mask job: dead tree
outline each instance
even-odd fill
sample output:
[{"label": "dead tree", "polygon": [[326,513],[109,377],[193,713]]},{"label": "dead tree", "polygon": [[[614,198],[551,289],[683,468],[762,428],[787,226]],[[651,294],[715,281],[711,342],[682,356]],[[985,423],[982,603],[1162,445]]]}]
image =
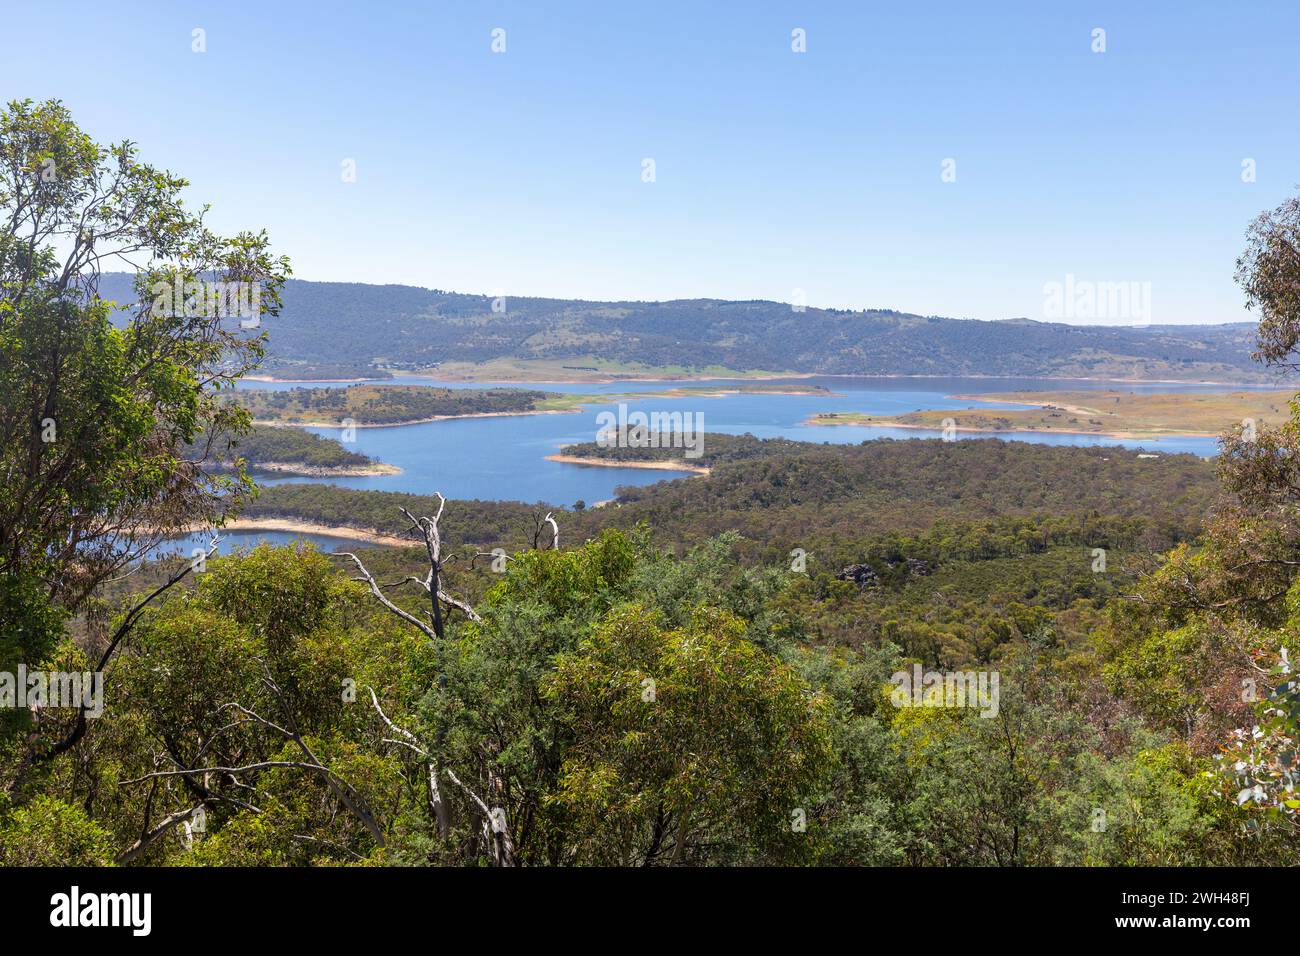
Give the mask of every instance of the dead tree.
[{"label": "dead tree", "polygon": [[[403,508],[402,512],[424,541],[428,569],[423,577],[408,576],[388,585],[380,585],[356,554],[347,552],[336,553],[351,560],[360,574],[354,579],[366,583],[374,597],[392,614],[421,631],[434,643],[439,659],[438,687],[445,692],[446,687],[444,606],[458,610],[469,620],[479,623],[482,619],[469,604],[450,595],[441,588],[444,564],[439,523],[447,501],[441,493],[436,493],[440,503],[436,515],[416,517]],[[450,768],[440,767],[437,758],[442,749],[445,737],[445,728],[438,726],[433,752],[423,746],[415,735],[395,724],[384,712],[374,691],[370,689],[373,705],[379,717],[395,736],[384,738],[384,742],[409,749],[424,760],[429,802],[440,836],[445,839],[450,831],[450,814],[441,783],[443,777],[462,790],[483,815],[482,825],[485,842],[493,848],[493,863],[499,866],[514,866],[515,854],[514,845],[502,810],[493,811],[474,789],[463,782]],[[429,595],[430,607],[427,621],[401,608],[385,594],[385,590],[409,582],[417,583]]]},{"label": "dead tree", "polygon": [[[515,849],[502,809],[493,810],[472,788],[467,785],[448,767],[441,772],[466,794],[480,811],[483,842],[493,848],[493,863],[498,866],[513,866],[515,862]],[[434,757],[420,743],[415,735],[394,723],[383,711],[373,689],[368,687],[376,713],[388,728],[400,737],[384,738],[384,742],[407,748],[422,758],[425,764],[430,805],[439,823],[440,835],[446,837],[446,806],[440,793],[439,774]]]},{"label": "dead tree", "polygon": [[539,511],[532,514],[533,525],[532,536],[532,550],[541,550],[545,532],[545,526],[549,523],[551,530],[550,548],[558,550],[559,546],[559,531],[558,524],[552,512],[548,512],[543,516]]},{"label": "dead tree", "polygon": [[[424,577],[409,576],[385,586],[379,585],[356,554],[349,552],[334,552],[338,556],[350,558],[361,575],[354,579],[367,583],[373,595],[392,613],[416,627],[440,647],[445,637],[444,618],[442,608],[443,603],[462,612],[469,619],[476,622],[481,620],[476,611],[467,603],[451,596],[441,589],[443,568],[442,545],[439,524],[446,502],[442,493],[435,493],[439,500],[439,507],[435,516],[417,518],[403,507],[402,512],[421,535],[425,544],[429,570]],[[431,607],[430,622],[425,622],[394,604],[383,592],[385,588],[394,587],[409,582],[415,582],[429,594]]]}]

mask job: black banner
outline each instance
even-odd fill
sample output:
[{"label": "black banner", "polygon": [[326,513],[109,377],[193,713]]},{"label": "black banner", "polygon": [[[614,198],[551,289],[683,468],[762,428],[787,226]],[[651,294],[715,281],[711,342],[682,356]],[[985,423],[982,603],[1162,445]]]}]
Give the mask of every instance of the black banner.
[{"label": "black banner", "polygon": [[1147,941],[1198,934],[1227,942],[1245,931],[1283,932],[1294,925],[1294,874],[1288,870],[1168,869],[937,870],[806,869],[533,870],[332,868],[267,870],[135,869],[0,870],[0,907],[7,928],[21,939],[32,933],[123,940],[200,941],[215,927],[249,941],[264,938],[341,943],[424,926],[426,932],[459,934],[489,927],[493,938],[517,934],[540,941],[599,930],[681,942],[691,925],[736,937],[789,929],[850,932],[863,939],[962,944],[1032,932],[1068,939],[1135,936]]}]

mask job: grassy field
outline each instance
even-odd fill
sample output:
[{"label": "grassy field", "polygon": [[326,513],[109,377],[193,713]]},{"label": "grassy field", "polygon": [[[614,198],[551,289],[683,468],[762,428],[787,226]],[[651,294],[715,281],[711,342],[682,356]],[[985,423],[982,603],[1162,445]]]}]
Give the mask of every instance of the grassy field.
[{"label": "grassy field", "polygon": [[953,398],[1026,405],[1026,409],[928,409],[891,417],[851,413],[824,413],[809,419],[809,424],[942,429],[950,418],[958,431],[1051,431],[1125,438],[1138,438],[1171,435],[1215,436],[1252,418],[1257,425],[1277,424],[1289,417],[1288,403],[1295,394],[1292,390],[1213,393],[1188,392],[1144,394],[1118,390],[1045,392],[1029,391],[959,396]]}]

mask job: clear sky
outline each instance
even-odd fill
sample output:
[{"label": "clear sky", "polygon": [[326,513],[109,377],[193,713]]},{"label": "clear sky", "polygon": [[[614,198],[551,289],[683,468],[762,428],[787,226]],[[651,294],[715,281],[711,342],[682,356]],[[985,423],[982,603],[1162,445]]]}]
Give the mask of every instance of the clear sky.
[{"label": "clear sky", "polygon": [[[709,297],[789,300],[801,288],[809,305],[898,310],[973,318],[1045,317],[1045,284],[1066,280],[1149,283],[1153,323],[1247,320],[1231,271],[1250,219],[1292,193],[1300,182],[1300,5],[1293,0],[1218,2],[902,2],[784,3],[626,2],[356,2],[70,3],[7,3],[0,40],[0,97],[62,98],[82,125],[101,140],[133,138],[148,160],[184,175],[220,230],[266,227],[300,278],[403,283],[468,292],[616,299]],[[806,30],[806,53],[790,49],[795,28]],[[194,28],[205,30],[206,53],[192,52]],[[505,29],[505,53],[492,52],[493,29]],[[1093,29],[1105,29],[1106,52],[1093,53]],[[956,181],[943,182],[943,160],[955,159]],[[1255,160],[1256,182],[1242,182],[1245,159]],[[343,182],[343,161],[355,160],[356,182]],[[642,181],[646,158],[655,160],[655,182]]]}]

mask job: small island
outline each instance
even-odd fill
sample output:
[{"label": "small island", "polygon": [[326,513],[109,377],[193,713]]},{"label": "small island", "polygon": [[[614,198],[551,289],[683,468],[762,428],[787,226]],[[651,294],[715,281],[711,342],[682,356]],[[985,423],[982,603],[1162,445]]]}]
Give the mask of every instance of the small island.
[{"label": "small island", "polygon": [[346,387],[309,387],[280,390],[249,389],[238,392],[231,398],[249,411],[256,423],[310,427],[391,427],[453,418],[540,413],[554,410],[541,403],[556,396],[545,392],[521,389],[457,389],[415,385],[359,384]]},{"label": "small island", "polygon": [[241,459],[250,474],[264,473],[314,477],[361,477],[399,474],[402,469],[345,448],[337,441],[299,429],[255,424],[247,433],[240,435],[224,435],[210,441],[205,433],[184,449],[186,456],[220,471],[233,469]]},{"label": "small island", "polygon": [[[583,454],[574,454],[570,451],[581,446],[574,445],[563,447],[560,453],[545,456],[548,461],[592,467],[609,467],[689,472],[698,475],[708,475],[711,471],[710,467],[693,464],[681,458],[641,459],[622,459]],[[675,452],[680,455],[682,449],[666,449],[666,451]]]},{"label": "small island", "polygon": [[548,460],[572,464],[608,467],[658,469],[690,472],[700,475],[709,475],[718,465],[758,460],[774,454],[808,447],[807,445],[787,439],[759,439],[751,434],[735,435],[711,432],[690,437],[699,453],[693,457],[686,457],[686,443],[680,435],[656,432],[647,436],[646,443],[632,446],[608,446],[595,441],[564,445],[559,454],[547,456]]}]

